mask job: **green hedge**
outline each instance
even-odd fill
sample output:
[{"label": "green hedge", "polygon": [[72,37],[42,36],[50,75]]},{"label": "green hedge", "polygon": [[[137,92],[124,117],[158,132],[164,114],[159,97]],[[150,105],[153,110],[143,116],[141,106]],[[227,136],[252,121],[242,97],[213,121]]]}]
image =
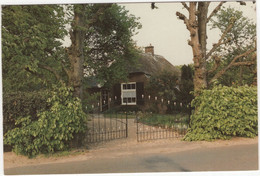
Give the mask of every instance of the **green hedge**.
[{"label": "green hedge", "polygon": [[209,141],[216,139],[229,139],[234,136],[247,137],[254,137],[258,135],[258,127],[257,104],[257,87],[251,87],[245,86],[234,88],[236,87],[228,87],[219,85],[215,87],[211,90],[204,90],[192,101],[192,105],[196,109],[191,118],[191,126],[188,130],[188,132],[184,138],[184,140],[190,141],[205,140]]},{"label": "green hedge", "polygon": [[34,121],[37,117],[37,114],[39,111],[48,109],[47,99],[48,93],[47,91],[40,91],[38,92],[8,92],[10,93],[4,92],[3,95],[3,114],[4,130],[4,134],[9,130],[11,130],[15,125],[15,120],[16,120],[21,117],[30,116]]},{"label": "green hedge", "polygon": [[82,110],[81,101],[77,98],[73,98],[72,94],[72,90],[64,87],[61,87],[52,92],[51,98],[48,98],[47,103],[50,109],[46,110],[37,112],[37,117],[35,121],[30,115],[18,118],[15,123],[16,127],[5,134],[4,139],[4,144],[7,144],[13,146],[13,150],[18,154],[22,154],[31,157],[41,153],[51,153],[68,149],[70,145],[71,140],[75,137],[75,135],[85,131],[86,129],[86,115]]}]

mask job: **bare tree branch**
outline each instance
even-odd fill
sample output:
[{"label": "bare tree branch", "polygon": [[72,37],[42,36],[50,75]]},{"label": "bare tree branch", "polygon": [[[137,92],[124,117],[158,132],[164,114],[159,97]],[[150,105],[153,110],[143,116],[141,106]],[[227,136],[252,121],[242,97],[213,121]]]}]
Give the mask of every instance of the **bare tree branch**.
[{"label": "bare tree branch", "polygon": [[257,63],[254,61],[247,61],[243,62],[237,62],[232,65],[234,66],[249,66],[254,65]]},{"label": "bare tree branch", "polygon": [[190,10],[186,3],[185,2],[181,2],[185,9],[187,9],[189,11]]},{"label": "bare tree branch", "polygon": [[206,61],[212,54],[220,45],[225,44],[229,42],[229,40],[227,40],[223,42],[222,42],[227,34],[232,28],[234,24],[234,20],[232,20],[228,27],[226,29],[222,34],[220,39],[219,39],[218,43],[213,45],[213,47],[208,53],[205,57]]},{"label": "bare tree branch", "polygon": [[220,60],[222,60],[217,56],[213,56],[214,61],[215,61],[214,66],[210,71],[209,69],[208,73],[214,73],[212,72],[216,71],[220,64]]},{"label": "bare tree branch", "polygon": [[207,19],[207,24],[209,21],[212,17],[213,16],[219,11],[222,6],[226,1],[221,1],[223,2],[220,2],[218,6],[213,10]]},{"label": "bare tree branch", "polygon": [[254,48],[252,49],[247,51],[235,57],[228,66],[224,68],[220,71],[210,80],[209,84],[213,83],[213,81],[217,79],[221,76],[230,68],[235,65],[236,62],[239,58],[247,56],[252,53],[256,51],[256,48]]},{"label": "bare tree branch", "polygon": [[184,21],[184,22],[188,29],[190,26],[190,25],[189,21],[186,16],[179,12],[176,12],[176,16],[180,19]]}]

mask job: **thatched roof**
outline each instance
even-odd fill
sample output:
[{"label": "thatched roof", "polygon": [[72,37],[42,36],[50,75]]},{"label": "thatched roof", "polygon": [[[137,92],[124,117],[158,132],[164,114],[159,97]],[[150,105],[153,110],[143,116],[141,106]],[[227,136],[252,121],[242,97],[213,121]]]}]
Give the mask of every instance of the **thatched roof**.
[{"label": "thatched roof", "polygon": [[[180,77],[181,73],[180,69],[179,69],[175,67],[168,61],[162,56],[158,55],[154,55],[154,56],[150,53],[141,53],[137,60],[137,63],[133,65],[129,65],[129,66],[127,69],[127,70],[129,74],[134,73],[138,73],[136,72],[143,73],[153,76],[153,75],[157,75],[165,71],[175,74],[179,77]],[[101,88],[104,83],[103,81],[97,80],[95,76],[91,76],[86,78],[87,85],[88,85],[93,88],[94,87]]]},{"label": "thatched roof", "polygon": [[137,65],[133,66],[130,66],[128,69],[129,73],[140,72],[151,75],[155,75],[159,74],[164,71],[167,71],[178,75],[179,77],[180,75],[180,70],[174,66],[162,56],[158,55],[153,55],[149,53],[142,53],[138,59],[137,60]]}]

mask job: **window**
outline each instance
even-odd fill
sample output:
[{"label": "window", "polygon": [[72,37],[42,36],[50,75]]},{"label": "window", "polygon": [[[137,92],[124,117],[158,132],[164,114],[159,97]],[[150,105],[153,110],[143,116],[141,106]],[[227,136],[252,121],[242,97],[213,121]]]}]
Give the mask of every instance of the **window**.
[{"label": "window", "polygon": [[122,105],[136,105],[136,83],[122,83],[121,85],[121,89]]}]

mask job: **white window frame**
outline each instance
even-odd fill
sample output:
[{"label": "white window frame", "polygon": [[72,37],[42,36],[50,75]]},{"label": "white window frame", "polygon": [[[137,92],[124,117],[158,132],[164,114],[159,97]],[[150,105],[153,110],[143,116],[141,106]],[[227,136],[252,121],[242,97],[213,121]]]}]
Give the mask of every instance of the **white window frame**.
[{"label": "white window frame", "polygon": [[[136,82],[130,82],[126,83],[121,83],[121,104],[124,105],[136,105],[137,104],[136,101],[137,103],[136,90]],[[132,97],[130,98],[135,98],[135,102],[126,102],[122,101],[124,100],[123,93],[125,92],[134,92],[135,96],[136,97]],[[135,85],[135,89],[123,89],[123,85],[129,85],[130,84],[134,84]]]}]

